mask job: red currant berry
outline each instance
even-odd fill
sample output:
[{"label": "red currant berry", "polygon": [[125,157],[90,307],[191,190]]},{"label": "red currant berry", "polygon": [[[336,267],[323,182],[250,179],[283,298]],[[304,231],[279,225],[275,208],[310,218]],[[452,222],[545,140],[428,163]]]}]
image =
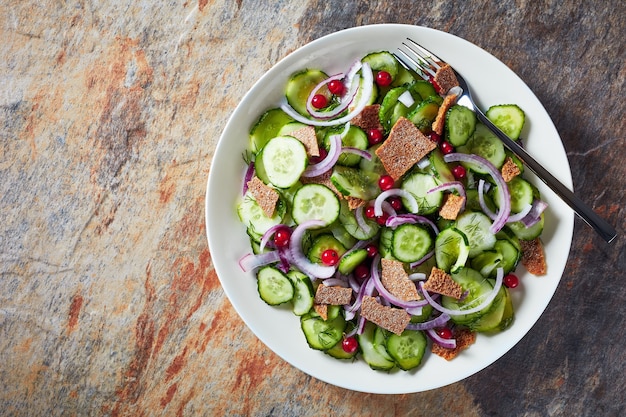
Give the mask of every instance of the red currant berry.
[{"label": "red currant berry", "polygon": [[466,177],[466,169],[461,165],[456,165],[452,170],[452,172],[454,176],[457,180],[460,180]]},{"label": "red currant berry", "polygon": [[373,244],[368,244],[365,248],[367,252],[367,256],[370,258],[374,258],[378,253],[379,252],[377,247]]},{"label": "red currant berry", "polygon": [[433,76],[430,76],[429,79],[430,82],[433,86],[435,90],[438,94],[441,94],[441,88],[437,82],[435,80]]},{"label": "red currant berry", "polygon": [[451,339],[453,336],[451,329],[447,327],[443,327],[436,330],[437,335],[442,338],[445,339]]},{"label": "red currant berry", "polygon": [[397,211],[401,209],[402,209],[403,205],[401,198],[397,196],[393,196],[389,198],[388,201],[393,209]]},{"label": "red currant berry", "polygon": [[312,156],[309,158],[311,163],[315,164],[320,162],[326,157],[328,153],[326,149],[322,147],[320,148],[319,149],[319,156]]},{"label": "red currant berry", "polygon": [[379,71],[376,75],[376,82],[379,86],[383,87],[388,86],[393,82],[391,74],[386,71]]},{"label": "red currant berry", "polygon": [[375,212],[375,210],[373,206],[368,206],[365,210],[365,216],[370,219],[374,219],[376,217]]},{"label": "red currant berry", "polygon": [[519,279],[515,274],[509,273],[511,274],[507,274],[503,279],[503,282],[506,287],[511,288],[516,288],[519,284]]},{"label": "red currant berry", "polygon": [[367,132],[368,142],[370,146],[376,145],[376,144],[380,143],[383,139],[383,134],[381,130],[377,129],[369,129]]},{"label": "red currant berry", "polygon": [[328,90],[333,94],[336,95],[341,96],[344,92],[345,88],[343,83],[339,80],[331,80],[327,85]]},{"label": "red currant berry", "polygon": [[328,102],[328,99],[322,94],[318,94],[314,95],[311,101],[312,106],[318,109],[321,109],[327,106]]},{"label": "red currant berry", "polygon": [[379,187],[382,191],[385,191],[390,189],[393,188],[395,182],[393,178],[389,175],[382,175],[379,179],[378,183]]},{"label": "red currant berry", "polygon": [[454,152],[454,148],[449,142],[445,141],[444,141],[440,143],[441,151],[445,154],[449,154],[453,152]]},{"label": "red currant berry", "polygon": [[434,131],[430,133],[429,136],[432,141],[438,144],[441,142],[441,135],[440,135]]},{"label": "red currant berry", "polygon": [[336,250],[332,249],[327,249],[323,251],[321,255],[321,259],[322,263],[329,266],[333,266],[337,264],[339,260],[339,256]]},{"label": "red currant berry", "polygon": [[357,280],[362,281],[366,279],[369,275],[369,267],[365,264],[363,263],[356,266],[353,272],[354,276]]},{"label": "red currant berry", "polygon": [[382,212],[384,213],[380,216],[376,217],[376,221],[380,226],[384,226],[385,225],[388,218],[389,218],[389,214],[385,212]]},{"label": "red currant berry", "polygon": [[288,246],[289,244],[290,239],[291,235],[291,230],[287,227],[281,227],[274,233],[274,237],[273,237],[275,245],[280,248]]},{"label": "red currant berry", "polygon": [[355,352],[357,350],[358,346],[358,342],[356,338],[351,336],[352,337],[345,338],[342,342],[342,348],[345,352],[350,354]]}]

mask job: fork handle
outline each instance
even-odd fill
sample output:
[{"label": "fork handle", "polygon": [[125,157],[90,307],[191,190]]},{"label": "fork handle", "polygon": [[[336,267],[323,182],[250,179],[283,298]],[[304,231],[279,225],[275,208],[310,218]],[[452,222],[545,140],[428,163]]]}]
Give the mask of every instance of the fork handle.
[{"label": "fork handle", "polygon": [[525,151],[517,142],[512,140],[491,122],[480,110],[476,109],[476,113],[479,120],[484,124],[535,174],[565,202],[590,226],[608,243],[614,240],[617,235],[616,230],[608,222],[598,215],[585,203]]}]

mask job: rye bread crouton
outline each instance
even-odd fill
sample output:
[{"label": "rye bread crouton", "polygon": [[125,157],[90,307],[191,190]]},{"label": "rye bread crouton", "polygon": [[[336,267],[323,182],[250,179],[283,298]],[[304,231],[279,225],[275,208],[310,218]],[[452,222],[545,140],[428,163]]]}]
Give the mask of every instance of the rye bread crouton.
[{"label": "rye bread crouton", "polygon": [[273,217],[275,212],[276,206],[279,199],[279,193],[274,189],[266,184],[255,175],[251,180],[247,182],[248,190],[261,208],[265,215],[269,218]]},{"label": "rye bread crouton", "polygon": [[447,220],[455,220],[459,214],[463,209],[465,205],[466,198],[464,197],[455,195],[450,193],[446,195],[444,203],[440,209],[439,213],[441,217]]},{"label": "rye bread crouton", "polygon": [[357,126],[366,131],[373,129],[383,130],[383,127],[380,121],[379,113],[380,109],[380,104],[375,104],[371,105],[365,106],[363,110],[349,121],[352,125]]},{"label": "rye bread crouton", "polygon": [[314,304],[313,307],[314,310],[325,322],[328,318],[328,304]]},{"label": "rye bread crouton", "polygon": [[332,286],[328,286],[322,283],[317,288],[314,300],[316,304],[339,305],[343,305],[351,303],[352,293],[352,289],[348,287]]},{"label": "rye bread crouton", "polygon": [[434,79],[435,83],[440,87],[441,94],[446,94],[450,89],[454,87],[459,86],[459,84],[453,69],[449,64],[445,63],[439,63],[441,68],[437,70]]},{"label": "rye bread crouton", "polygon": [[381,261],[382,268],[381,281],[384,287],[393,295],[404,301],[413,301],[420,300],[421,298],[414,283],[409,279],[402,262],[395,260],[383,258]]},{"label": "rye bread crouton", "polygon": [[438,113],[435,119],[432,124],[432,130],[439,135],[443,135],[444,128],[445,124],[447,111],[456,103],[457,95],[455,94],[448,94],[444,99],[442,103],[439,108]]},{"label": "rye bread crouton", "polygon": [[439,268],[433,267],[429,276],[423,287],[425,290],[458,299],[462,298],[463,292],[463,288],[456,282],[452,278],[449,274]]},{"label": "rye bread crouton", "polygon": [[289,133],[290,136],[294,137],[304,144],[306,151],[309,156],[320,156],[320,152],[316,134],[314,126],[307,126],[296,130]]},{"label": "rye bread crouton", "polygon": [[387,172],[394,180],[398,180],[405,173],[414,165],[434,149],[438,146],[422,133],[411,121],[401,116],[392,128],[388,137],[375,152]]},{"label": "rye bread crouton", "polygon": [[436,343],[432,343],[431,352],[440,356],[449,361],[455,358],[462,351],[470,346],[475,342],[476,338],[476,333],[469,330],[465,328],[457,328],[454,333],[454,337],[456,340],[456,347],[452,349],[446,348]]},{"label": "rye bread crouton", "polygon": [[367,320],[377,325],[398,335],[402,333],[412,317],[403,309],[396,308],[385,306],[377,302],[375,298],[370,296],[365,296],[362,301],[361,308],[361,316]]},{"label": "rye bread crouton", "polygon": [[507,183],[517,176],[521,174],[521,170],[513,160],[511,157],[507,156],[503,165],[501,169],[501,173],[503,178]]},{"label": "rye bread crouton", "polygon": [[532,240],[520,240],[520,244],[522,249],[522,253],[521,262],[528,272],[537,276],[545,275],[547,272],[547,265],[543,245],[539,237]]}]

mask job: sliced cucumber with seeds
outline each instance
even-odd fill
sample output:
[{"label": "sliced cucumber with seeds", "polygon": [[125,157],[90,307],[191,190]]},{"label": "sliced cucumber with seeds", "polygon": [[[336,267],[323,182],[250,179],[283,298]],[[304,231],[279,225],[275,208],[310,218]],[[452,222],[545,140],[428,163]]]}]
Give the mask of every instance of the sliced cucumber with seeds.
[{"label": "sliced cucumber with seeds", "polygon": [[409,86],[409,89],[420,96],[422,100],[426,100],[428,98],[433,97],[435,101],[440,103],[441,99],[434,87],[431,83],[425,80],[416,80],[413,84]]},{"label": "sliced cucumber with seeds", "polygon": [[373,238],[378,233],[380,226],[375,221],[365,218],[366,229],[360,227],[352,210],[351,211],[346,200],[342,199],[340,202],[340,209],[339,220],[343,225],[345,229],[350,235],[359,240],[367,240]]},{"label": "sliced cucumber with seeds", "polygon": [[252,128],[250,132],[250,148],[252,152],[256,153],[262,149],[269,140],[277,136],[282,127],[287,124],[294,121],[292,117],[288,115],[280,108],[275,108],[267,111],[261,116]]},{"label": "sliced cucumber with seeds", "polygon": [[343,255],[340,260],[338,265],[338,269],[341,274],[347,275],[353,272],[355,268],[366,260],[368,253],[366,249],[357,249]]},{"label": "sliced cucumber with seeds", "polygon": [[329,225],[335,221],[339,216],[340,208],[339,200],[333,191],[321,184],[306,184],[297,190],[293,198],[292,218],[298,225],[308,220],[321,220],[325,226]]},{"label": "sliced cucumber with seeds", "polygon": [[399,335],[392,333],[386,338],[386,350],[393,359],[400,369],[407,371],[416,368],[421,364],[427,345],[427,341],[426,337],[422,331],[406,329]]},{"label": "sliced cucumber with seeds", "polygon": [[356,168],[336,165],[333,169],[330,179],[332,183],[342,195],[359,198],[363,200],[370,200],[376,197],[380,190],[378,184],[379,174],[372,172],[363,171]]},{"label": "sliced cucumber with seeds", "polygon": [[393,259],[392,248],[393,229],[385,227],[383,227],[380,234],[379,241],[379,253],[382,258]]},{"label": "sliced cucumber with seeds", "polygon": [[450,227],[441,231],[437,236],[435,243],[435,256],[438,268],[448,272],[456,272],[465,265],[469,255],[469,244],[467,236],[458,229],[454,227]]},{"label": "sliced cucumber with seeds", "polygon": [[377,52],[371,53],[362,58],[361,62],[369,64],[372,70],[376,72],[381,71],[385,71],[389,73],[394,80],[397,76],[399,71],[400,65],[395,57],[390,53],[386,51]]},{"label": "sliced cucumber with seeds", "polygon": [[525,118],[525,113],[520,107],[514,104],[506,104],[502,105],[496,105],[489,108],[486,113],[487,118],[501,130],[510,138],[514,140],[518,139],[524,126]]},{"label": "sliced cucumber with seeds", "polygon": [[436,176],[442,183],[455,181],[456,179],[453,174],[448,165],[443,159],[443,155],[440,149],[436,147],[429,155],[430,164],[429,166],[432,174]]},{"label": "sliced cucumber with seeds", "polygon": [[446,114],[446,138],[454,147],[458,146],[465,145],[474,132],[476,127],[477,118],[474,112],[468,108],[460,105],[455,105],[450,108]]},{"label": "sliced cucumber with seeds", "polygon": [[[500,267],[502,267],[505,274],[513,271],[517,266],[521,258],[521,250],[516,247],[510,240],[502,239],[498,239],[494,245],[494,249],[500,253],[502,258],[500,263]],[[496,276],[493,272],[491,276]]]},{"label": "sliced cucumber with seeds", "polygon": [[[418,212],[415,214],[430,214],[436,212],[443,202],[443,192],[439,191],[429,193],[427,192],[440,184],[434,176],[418,172],[414,172],[407,177],[402,183],[401,188],[414,196],[418,204]],[[404,202],[405,207],[409,209],[410,205],[405,201]]]},{"label": "sliced cucumber with seeds", "polygon": [[508,291],[505,286],[501,286],[497,295],[488,311],[478,319],[472,322],[467,325],[471,330],[479,332],[494,332],[500,330],[500,326],[504,318],[504,314],[507,306],[508,298]]},{"label": "sliced cucumber with seeds", "polygon": [[239,204],[237,208],[238,217],[248,230],[248,233],[254,240],[259,241],[264,233],[272,227],[283,222],[286,212],[286,205],[281,198],[277,204],[274,216],[270,218],[267,217],[250,192],[247,192]]},{"label": "sliced cucumber with seeds", "polygon": [[480,272],[485,277],[495,276],[496,268],[501,267],[501,265],[503,258],[502,254],[498,251],[494,249],[495,250],[487,250],[480,253],[472,259],[471,263],[471,267],[476,270]]},{"label": "sliced cucumber with seeds", "polygon": [[527,227],[520,221],[517,222],[507,223],[506,226],[508,228],[513,232],[515,236],[521,240],[531,240],[536,238],[540,236],[543,230],[544,226],[544,213],[542,213],[538,222],[531,226]]},{"label": "sliced cucumber with seeds", "polygon": [[340,258],[347,250],[341,243],[338,239],[336,239],[333,235],[328,233],[324,233],[316,237],[313,242],[308,252],[307,256],[310,261],[316,263],[322,263],[321,258],[323,252],[330,249],[336,251]]},{"label": "sliced cucumber with seeds", "polygon": [[294,295],[292,299],[293,309],[294,314],[298,316],[302,316],[308,313],[314,305],[314,295],[312,283],[308,276],[298,271],[293,270],[287,273],[287,277],[291,280],[294,288]]},{"label": "sliced cucumber with seeds", "polygon": [[293,299],[294,295],[294,288],[292,282],[287,276],[277,269],[270,266],[266,266],[259,270],[257,274],[257,282],[259,295],[263,301],[270,305],[278,305],[284,303]]},{"label": "sliced cucumber with seeds", "polygon": [[381,354],[377,348],[374,340],[374,336],[377,326],[373,323],[368,321],[365,325],[362,333],[358,335],[358,340],[364,361],[374,370],[390,370],[395,367],[395,363],[392,358],[388,355]]},{"label": "sliced cucumber with seeds", "polygon": [[[287,84],[285,93],[287,101],[291,107],[303,116],[309,117],[309,114],[307,110],[307,100],[311,92],[317,85],[328,77],[324,72],[314,69],[306,69],[291,76]],[[320,92],[321,94],[325,94],[330,98],[330,94],[325,86]]]},{"label": "sliced cucumber with seeds", "polygon": [[400,105],[406,108],[403,104],[398,101],[400,96],[407,91],[407,87],[401,86],[390,89],[385,95],[379,109],[379,118],[382,125],[386,132],[389,132],[397,120],[399,116],[394,114],[397,105]]},{"label": "sliced cucumber with seeds", "polygon": [[432,97],[429,97],[417,105],[406,117],[417,126],[420,131],[426,134],[430,133],[432,130],[432,124],[438,113],[440,104],[438,100]]},{"label": "sliced cucumber with seeds", "polygon": [[[350,147],[362,150],[366,150],[369,145],[367,134],[360,128],[356,126],[350,126],[347,133],[342,139],[342,146],[346,147]],[[353,166],[358,165],[362,158],[354,153],[342,152],[339,156],[337,163],[344,166]],[[325,136],[323,141],[325,149],[329,149],[331,136],[338,134],[339,132],[333,129],[328,131]],[[343,126],[341,128],[343,131]]]},{"label": "sliced cucumber with seeds", "polygon": [[413,224],[407,223],[399,226],[394,230],[392,238],[392,253],[395,258],[403,262],[411,263],[421,259],[429,253],[433,249],[434,243],[429,230],[418,224]]},{"label": "sliced cucumber with seeds", "polygon": [[492,223],[491,219],[488,216],[481,212],[475,212],[467,211],[458,216],[456,223],[456,227],[467,236],[468,241],[470,245],[469,257],[471,258],[486,250],[494,249],[493,248],[496,242],[496,236],[489,230]]},{"label": "sliced cucumber with seeds", "polygon": [[[501,168],[505,160],[506,156],[504,145],[485,125],[478,123],[476,126],[473,136],[469,139],[465,145],[456,149],[460,152],[471,154],[475,154],[487,160],[497,168]],[[466,166],[477,172],[483,174],[487,174],[488,172],[474,164]]]},{"label": "sliced cucumber with seeds", "polygon": [[[510,194],[511,212],[514,213],[519,213],[534,202],[534,195],[533,188],[529,182],[517,176],[512,179],[506,184]],[[495,191],[497,187],[494,191],[493,201],[497,207],[501,207],[501,198],[500,193]]]},{"label": "sliced cucumber with seeds", "polygon": [[307,125],[300,122],[294,122],[296,121],[285,124],[285,125],[281,128],[276,136],[287,136],[291,133],[302,128],[307,127]]},{"label": "sliced cucumber with seeds", "polygon": [[[464,292],[464,297],[458,300],[444,295],[441,300],[442,304],[445,308],[462,312],[480,305],[485,297],[489,295],[493,289],[493,287],[489,280],[478,272],[468,267],[464,267],[459,272],[451,274],[453,280],[461,286]],[[473,322],[484,315],[490,308],[493,302],[480,311],[467,314],[459,314],[451,315],[451,320],[456,323],[465,325]]]},{"label": "sliced cucumber with seeds", "polygon": [[266,144],[262,151],[262,163],[267,177],[272,184],[280,188],[287,188],[295,184],[300,178],[306,167],[308,159],[305,147],[298,139],[290,136],[280,136],[272,139]]},{"label": "sliced cucumber with seeds", "polygon": [[344,317],[340,314],[331,319],[330,317],[326,321],[316,313],[311,312],[301,317],[301,327],[308,344],[312,349],[319,350],[327,350],[331,348],[341,341],[346,324]]}]

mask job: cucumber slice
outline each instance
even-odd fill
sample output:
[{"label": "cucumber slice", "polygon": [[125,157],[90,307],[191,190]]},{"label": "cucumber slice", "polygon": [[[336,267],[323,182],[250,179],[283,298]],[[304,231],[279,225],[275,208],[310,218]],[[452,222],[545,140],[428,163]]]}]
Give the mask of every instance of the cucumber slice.
[{"label": "cucumber slice", "polygon": [[338,218],[340,210],[339,200],[333,191],[321,184],[306,184],[297,190],[293,198],[292,218],[298,225],[308,220],[322,220],[325,226],[330,225]]},{"label": "cucumber slice", "polygon": [[327,350],[331,348],[341,341],[346,324],[344,317],[340,314],[333,318],[329,317],[327,321],[323,320],[318,314],[312,312],[301,317],[301,327],[308,344],[312,349],[319,350]]},{"label": "cucumber slice", "polygon": [[363,200],[372,200],[380,191],[378,184],[379,174],[372,172],[363,171],[355,168],[336,165],[333,169],[330,179],[332,183],[342,195],[359,198]]},{"label": "cucumber slice", "polygon": [[[507,185],[510,194],[511,212],[515,213],[519,213],[527,206],[532,204],[534,200],[534,192],[533,188],[529,182],[517,176],[510,180]],[[497,207],[501,207],[501,198],[500,193],[494,191],[493,201]]]},{"label": "cucumber slice", "polygon": [[[494,245],[494,249],[500,253],[502,259],[500,263],[500,267],[502,267],[505,274],[513,271],[517,266],[521,258],[521,250],[516,247],[510,240],[504,239],[498,239]],[[492,274],[492,276],[495,276],[495,270]]]},{"label": "cucumber slice", "polygon": [[381,231],[379,239],[379,252],[382,258],[394,259],[392,252],[392,239],[394,230],[390,228],[384,227]]},{"label": "cucumber slice", "polygon": [[544,213],[542,213],[539,221],[530,227],[526,227],[521,221],[517,222],[507,223],[506,225],[513,233],[518,239],[523,240],[531,240],[536,238],[540,236],[543,230],[544,226]]},{"label": "cucumber slice", "polygon": [[410,263],[421,259],[433,249],[434,243],[429,230],[420,225],[407,223],[399,226],[393,232],[391,248],[393,256],[400,261]]},{"label": "cucumber slice", "polygon": [[308,276],[298,271],[291,270],[287,273],[287,277],[291,280],[294,290],[294,295],[292,299],[294,315],[302,316],[308,313],[314,305],[314,293],[312,283]]},{"label": "cucumber slice", "polygon": [[408,88],[413,92],[419,95],[423,101],[428,98],[433,97],[435,101],[441,100],[440,96],[439,96],[434,87],[431,83],[425,80],[417,80]]},{"label": "cucumber slice", "polygon": [[503,319],[507,303],[507,290],[505,286],[501,286],[499,291],[490,308],[485,314],[473,322],[467,325],[471,330],[479,332],[493,332],[500,329],[499,327]]},{"label": "cucumber slice", "polygon": [[403,104],[398,102],[399,97],[408,89],[404,86],[399,86],[391,89],[385,94],[379,109],[379,118],[382,125],[386,132],[388,133],[399,116],[394,116],[395,109],[398,104],[406,108]]},{"label": "cucumber slice", "polygon": [[427,304],[422,307],[422,311],[421,314],[417,315],[411,315],[411,319],[410,322],[413,323],[422,323],[430,319],[431,313],[432,315],[433,307],[429,304]]},{"label": "cucumber slice", "polygon": [[369,148],[369,151],[372,157],[370,160],[363,158],[360,159],[359,168],[362,171],[370,172],[380,175],[378,176],[385,174],[386,172],[379,157],[377,156],[375,152],[382,144],[380,143]]},{"label": "cucumber slice", "polygon": [[360,264],[366,260],[368,254],[366,249],[358,249],[350,252],[341,257],[340,261],[338,265],[338,269],[341,274],[347,275],[353,272],[354,269]]},{"label": "cucumber slice", "polygon": [[286,213],[286,205],[281,198],[277,204],[274,216],[270,218],[267,217],[250,192],[247,192],[238,206],[237,209],[238,216],[240,220],[246,227],[251,238],[259,242],[263,234],[272,227],[281,223]]},{"label": "cucumber slice", "polygon": [[386,348],[388,352],[400,369],[407,371],[415,368],[420,365],[427,346],[427,341],[426,337],[422,331],[412,330],[404,330],[401,335],[391,333],[386,340]]},{"label": "cucumber slice", "polygon": [[293,299],[294,295],[294,288],[292,282],[287,276],[277,269],[271,266],[267,266],[260,269],[257,274],[257,283],[259,295],[263,301],[270,305],[278,305],[284,303]]},{"label": "cucumber slice", "polygon": [[358,349],[355,349],[353,352],[349,353],[344,350],[342,345],[343,339],[331,348],[323,352],[327,354],[336,359],[344,359],[342,360],[350,359],[354,359],[358,352]]},{"label": "cucumber slice", "polygon": [[359,240],[368,240],[374,237],[378,233],[380,226],[375,222],[369,219],[365,218],[366,225],[369,226],[367,230],[361,228],[357,222],[354,214],[350,209],[346,200],[342,199],[340,202],[340,208],[339,221],[350,235]]},{"label": "cucumber slice", "polygon": [[398,72],[397,76],[393,80],[391,86],[394,87],[405,85],[409,85],[415,82],[415,77],[412,72],[405,68],[401,63],[398,67]]},{"label": "cucumber slice", "polygon": [[331,249],[336,251],[339,257],[343,256],[346,252],[346,248],[342,245],[340,241],[335,238],[332,234],[325,233],[316,237],[311,246],[309,250],[307,255],[308,259],[312,262],[322,264],[321,256],[324,251]]},{"label": "cucumber slice", "polygon": [[495,250],[487,250],[477,255],[477,256],[472,259],[471,263],[471,267],[476,270],[480,272],[485,277],[495,276],[496,268],[500,267],[503,259],[502,255],[499,251]]},{"label": "cucumber slice", "polygon": [[505,104],[503,105],[496,105],[489,108],[486,113],[487,118],[508,136],[514,140],[518,139],[523,128],[525,120],[525,113],[520,107],[514,104]]},{"label": "cucumber slice", "polygon": [[[483,298],[489,294],[493,289],[493,287],[489,280],[473,269],[465,267],[458,272],[451,274],[453,280],[459,284],[463,289],[465,296],[459,300],[444,295],[441,300],[443,306],[448,309],[461,311],[470,309],[481,304]],[[466,314],[452,315],[451,320],[458,324],[466,325],[473,322],[485,314],[493,304],[493,301],[483,309],[477,312]]]},{"label": "cucumber slice", "polygon": [[435,256],[438,268],[450,272],[456,272],[465,265],[469,255],[469,244],[467,236],[458,229],[454,227],[450,227],[441,231],[438,235],[435,241]]},{"label": "cucumber slice", "polygon": [[432,173],[439,179],[441,183],[455,181],[456,179],[453,174],[448,165],[443,159],[443,155],[440,149],[436,147],[429,155],[430,165]]},{"label": "cucumber slice", "polygon": [[450,108],[446,114],[446,138],[454,147],[458,146],[465,145],[474,132],[476,127],[477,119],[475,113],[468,108],[460,105],[455,105]]},{"label": "cucumber slice", "polygon": [[[502,167],[506,157],[505,149],[503,143],[484,125],[479,122],[476,126],[473,136],[469,139],[465,145],[456,149],[460,152],[475,154],[482,157],[492,163],[498,169]],[[472,164],[465,167],[470,168],[476,172],[483,174],[488,174],[488,172]]]},{"label": "cucumber slice", "polygon": [[[292,108],[305,117],[309,117],[309,114],[307,110],[306,102],[312,90],[321,82],[328,77],[324,72],[316,69],[306,69],[292,75],[287,84],[285,92],[287,101]],[[331,95],[325,86],[320,91],[321,94],[325,94],[330,101]]]},{"label": "cucumber slice", "polygon": [[252,152],[256,153],[262,149],[269,140],[277,136],[282,127],[287,124],[294,121],[292,117],[288,115],[280,108],[275,108],[269,110],[262,114],[250,131],[250,148]]},{"label": "cucumber slice", "polygon": [[[346,135],[342,139],[342,146],[356,148],[362,150],[366,150],[369,145],[367,135],[363,130],[356,126],[350,126]],[[358,155],[346,152],[342,152],[339,156],[337,163],[344,166],[353,166],[358,165],[363,158]],[[324,146],[327,150],[330,148],[330,137],[339,133],[337,130],[333,129],[327,132],[323,140]],[[343,129],[342,125],[341,129]]]},{"label": "cucumber slice", "polygon": [[[443,201],[443,192],[439,191],[428,193],[428,191],[440,184],[435,177],[431,175],[418,172],[414,172],[407,177],[403,182],[401,188],[411,193],[415,198],[418,204],[418,214],[431,214],[438,210]],[[405,201],[403,201],[405,207],[410,207],[410,205]]]},{"label": "cucumber slice", "polygon": [[367,322],[364,327],[364,330],[362,334],[358,335],[358,339],[364,361],[374,370],[390,370],[395,367],[395,363],[392,358],[387,355],[382,355],[376,347],[374,340],[374,334],[377,326],[371,322]]},{"label": "cucumber slice", "polygon": [[422,133],[427,134],[432,131],[432,124],[436,117],[437,116],[440,104],[438,100],[432,97],[429,97],[417,105],[406,117],[415,124]]},{"label": "cucumber slice", "polygon": [[380,51],[371,53],[362,58],[361,62],[369,64],[372,70],[376,72],[380,71],[384,71],[388,72],[392,76],[392,80],[396,78],[399,71],[400,65],[395,57],[390,53],[386,51]]},{"label": "cucumber slice", "polygon": [[492,223],[491,219],[488,216],[481,212],[464,211],[456,220],[456,227],[466,235],[470,246],[469,256],[471,259],[483,251],[493,249],[496,242],[496,237],[489,229]]},{"label": "cucumber slice", "polygon": [[299,140],[290,136],[279,136],[270,140],[263,149],[262,154],[262,163],[268,179],[275,186],[281,188],[287,188],[295,184],[300,178],[306,167],[308,159],[305,147]]},{"label": "cucumber slice", "polygon": [[288,136],[293,132],[299,129],[306,127],[307,125],[304,124],[296,121],[285,124],[280,130],[279,130],[277,135],[275,136]]}]

